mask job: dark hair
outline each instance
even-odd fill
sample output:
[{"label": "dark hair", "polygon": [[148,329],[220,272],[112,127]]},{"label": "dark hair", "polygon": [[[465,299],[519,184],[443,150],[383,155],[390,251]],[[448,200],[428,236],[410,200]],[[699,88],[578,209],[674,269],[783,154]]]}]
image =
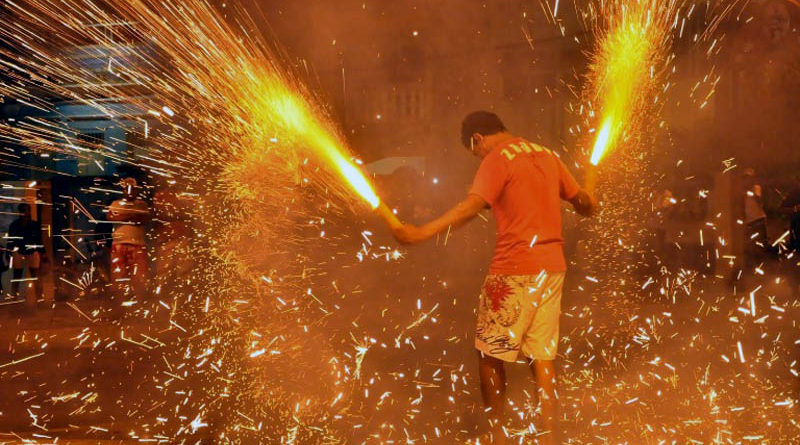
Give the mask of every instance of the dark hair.
[{"label": "dark hair", "polygon": [[507,130],[505,126],[496,114],[488,111],[478,111],[468,114],[464,119],[461,128],[461,140],[463,145],[468,148],[470,147],[470,140],[473,134],[479,134],[485,136],[499,133]]},{"label": "dark hair", "polygon": [[30,205],[26,203],[20,203],[19,205],[18,203],[17,210],[20,212],[25,212],[26,210],[30,210]]}]

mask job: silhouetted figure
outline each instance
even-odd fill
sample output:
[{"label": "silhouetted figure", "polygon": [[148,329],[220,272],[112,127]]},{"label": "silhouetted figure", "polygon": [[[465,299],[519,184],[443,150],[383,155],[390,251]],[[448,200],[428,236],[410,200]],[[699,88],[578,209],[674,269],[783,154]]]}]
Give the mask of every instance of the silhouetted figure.
[{"label": "silhouetted figure", "polygon": [[784,213],[788,215],[790,224],[789,249],[800,255],[800,177],[798,177],[794,186],[786,196],[782,203],[782,209]]},{"label": "silhouetted figure", "polygon": [[182,195],[165,183],[159,185],[153,197],[153,209],[156,223],[153,228],[152,237],[154,244],[155,257],[153,258],[156,284],[162,287],[162,293],[185,286],[189,283],[197,259],[192,244],[194,232],[190,215],[190,209],[194,204],[189,197]]},{"label": "silhouetted figure", "polygon": [[665,189],[655,197],[652,206],[652,213],[650,219],[651,227],[655,236],[653,248],[656,255],[660,258],[663,265],[672,266],[672,259],[667,245],[666,236],[667,232],[666,228],[666,224],[675,206],[676,201],[672,193],[669,189]]},{"label": "silhouetted figure", "polygon": [[116,224],[112,233],[111,267],[111,276],[117,295],[123,295],[132,292],[134,296],[142,297],[146,294],[148,265],[145,225],[150,220],[150,211],[146,202],[138,197],[138,184],[134,178],[124,178],[120,184],[123,189],[124,198],[112,202],[108,209],[108,219]]},{"label": "silhouetted figure", "polygon": [[[11,266],[13,270],[12,292],[15,297],[27,299],[29,304],[34,304],[43,294],[42,282],[39,278],[39,273],[42,262],[46,261],[45,250],[42,238],[41,223],[32,219],[31,205],[22,203],[17,207],[21,215],[10,224],[8,232],[8,248],[12,253]],[[27,298],[30,283],[32,283],[35,292],[32,300]],[[22,282],[29,283],[22,288],[24,293],[20,294],[20,286]],[[28,273],[28,279],[24,278],[26,269]]]}]

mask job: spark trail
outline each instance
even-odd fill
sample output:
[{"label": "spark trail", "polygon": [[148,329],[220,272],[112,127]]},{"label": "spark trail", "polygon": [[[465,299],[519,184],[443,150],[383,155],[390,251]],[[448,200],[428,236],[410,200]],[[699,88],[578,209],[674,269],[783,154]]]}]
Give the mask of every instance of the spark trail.
[{"label": "spark trail", "polygon": [[[4,4],[8,17],[0,27],[1,96],[25,109],[27,117],[0,123],[0,142],[28,149],[44,171],[55,171],[51,158],[66,155],[103,169],[127,166],[146,172],[156,187],[156,212],[177,227],[158,254],[165,274],[156,277],[159,294],[155,301],[126,301],[126,315],[108,353],[121,343],[141,347],[151,369],[141,370],[151,382],[137,384],[140,401],[124,401],[123,395],[101,394],[140,415],[130,417],[142,427],[135,434],[173,443],[205,436],[220,442],[281,437],[288,432],[300,443],[331,442],[328,414],[347,407],[350,388],[345,363],[337,359],[323,333],[307,331],[326,310],[318,299],[305,297],[309,279],[302,255],[303,228],[362,200],[374,209],[380,202],[366,177],[358,170],[331,118],[272,43],[265,40],[250,16],[236,5],[218,7],[207,1],[167,2],[144,0],[24,0]],[[83,140],[64,109],[76,106],[87,107],[92,115],[122,127],[131,137],[124,153],[113,145]],[[80,343],[108,341],[100,332],[87,331]],[[154,330],[135,336],[136,319],[152,323]],[[3,164],[17,163],[13,151],[3,151]],[[167,316],[166,330],[155,329],[157,317]],[[93,350],[84,354],[90,361],[103,354]],[[292,371],[277,365],[291,361]]]},{"label": "spark trail", "polygon": [[678,13],[683,2],[679,0],[658,1],[652,0],[612,1],[597,4],[596,28],[597,38],[590,68],[589,79],[593,99],[599,104],[600,126],[590,161],[595,166],[625,135],[626,131],[635,130],[645,116],[652,117],[653,93],[660,84],[662,65],[671,42],[671,29],[678,20]]}]

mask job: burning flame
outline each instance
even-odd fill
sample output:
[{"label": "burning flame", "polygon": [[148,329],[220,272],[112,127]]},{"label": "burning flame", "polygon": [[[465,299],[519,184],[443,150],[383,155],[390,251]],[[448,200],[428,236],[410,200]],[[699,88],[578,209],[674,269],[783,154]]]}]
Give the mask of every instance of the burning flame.
[{"label": "burning flame", "polygon": [[348,183],[363,199],[367,201],[372,208],[376,209],[379,205],[381,201],[370,184],[361,172],[356,167],[341,156],[337,151],[334,156],[335,160],[335,164],[340,172]]},{"label": "burning flame", "polygon": [[594,95],[600,99],[602,125],[598,133],[591,158],[591,163],[596,166],[604,156],[612,150],[620,138],[645,111],[644,106],[654,83],[656,63],[662,58],[669,39],[669,31],[672,23],[671,18],[679,6],[679,2],[675,0],[644,0],[626,1],[618,0],[605,3],[598,17],[602,27],[590,72]]},{"label": "burning flame", "polygon": [[290,138],[306,146],[322,160],[334,168],[335,172],[362,198],[375,210],[379,205],[380,200],[370,183],[361,171],[345,155],[345,145],[330,126],[312,110],[309,104],[283,82],[275,78],[273,82],[267,82],[269,86],[263,97],[266,102],[263,106],[279,124]]},{"label": "burning flame", "polygon": [[603,125],[597,137],[593,150],[591,160],[590,159],[591,164],[597,166],[599,162],[610,146],[613,119],[608,119]]}]

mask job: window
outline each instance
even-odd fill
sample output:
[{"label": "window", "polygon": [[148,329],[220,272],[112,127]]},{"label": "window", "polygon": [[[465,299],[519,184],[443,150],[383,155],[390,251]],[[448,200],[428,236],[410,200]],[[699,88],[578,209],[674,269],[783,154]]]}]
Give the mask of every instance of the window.
[{"label": "window", "polygon": [[390,103],[392,103],[391,117],[400,120],[408,120],[413,121],[425,119],[429,114],[426,109],[425,95],[423,89],[423,84],[415,83],[411,83],[398,86],[392,90],[391,95]]},{"label": "window", "polygon": [[100,149],[104,147],[104,132],[88,132],[86,133],[78,133],[76,136],[77,141],[77,145],[83,148],[94,150]]}]

